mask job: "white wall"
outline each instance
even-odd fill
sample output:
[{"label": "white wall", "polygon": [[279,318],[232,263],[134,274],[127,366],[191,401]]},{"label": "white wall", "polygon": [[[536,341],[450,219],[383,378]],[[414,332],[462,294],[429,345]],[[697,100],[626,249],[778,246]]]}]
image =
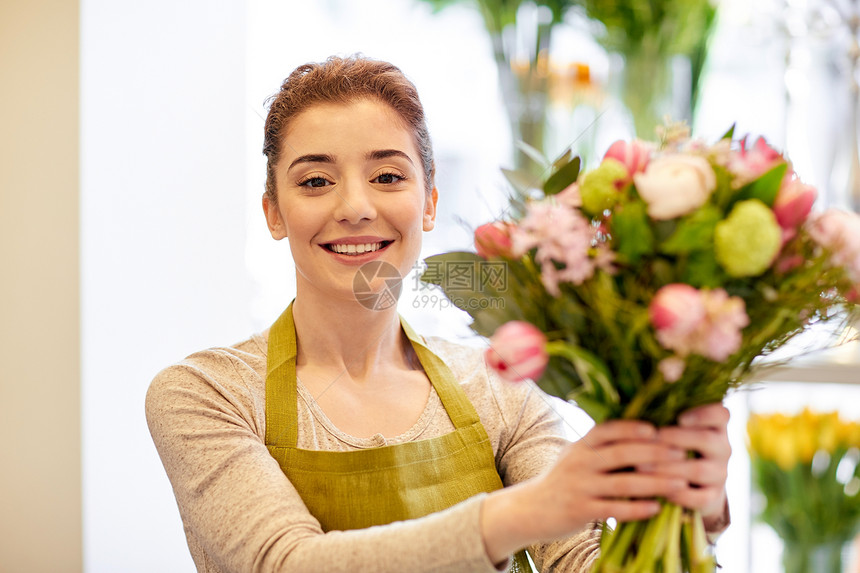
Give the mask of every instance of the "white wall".
[{"label": "white wall", "polygon": [[0,572],[61,573],[81,571],[80,408],[78,225],[78,63],[78,2],[44,0],[2,0],[0,8],[0,226],[0,398]]},{"label": "white wall", "polygon": [[171,489],[149,436],[144,417],[144,394],[156,371],[200,348],[231,343],[250,332],[248,308],[251,296],[244,260],[245,227],[244,102],[245,68],[245,5],[240,0],[150,0],[86,0],[81,4],[82,183],[81,202],[83,389],[83,492],[85,570],[91,573],[193,571]]}]

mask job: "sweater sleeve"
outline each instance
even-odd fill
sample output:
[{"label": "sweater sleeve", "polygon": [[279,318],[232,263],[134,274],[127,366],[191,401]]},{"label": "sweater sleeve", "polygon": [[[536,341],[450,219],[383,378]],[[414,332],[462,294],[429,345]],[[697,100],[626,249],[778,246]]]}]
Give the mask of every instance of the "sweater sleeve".
[{"label": "sweater sleeve", "polygon": [[474,497],[448,509],[422,518],[359,530],[323,532],[318,521],[309,513],[298,493],[268,452],[263,437],[260,397],[241,388],[245,378],[240,363],[228,354],[209,351],[205,360],[188,359],[157,374],[146,396],[146,415],[150,431],[173,488],[197,569],[205,572],[344,571],[400,572],[405,571],[497,571],[489,560],[480,534],[479,517],[483,495]]}]

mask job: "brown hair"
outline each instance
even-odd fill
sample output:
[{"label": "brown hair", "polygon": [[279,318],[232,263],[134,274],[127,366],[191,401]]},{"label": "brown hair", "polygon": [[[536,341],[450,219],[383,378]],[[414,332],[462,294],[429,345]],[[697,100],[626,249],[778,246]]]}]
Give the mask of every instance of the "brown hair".
[{"label": "brown hair", "polygon": [[321,63],[310,63],[297,67],[283,83],[279,92],[268,99],[269,110],[265,125],[263,152],[267,159],[266,195],[276,203],[277,197],[274,172],[281,155],[285,132],[291,119],[303,111],[318,103],[348,103],[357,99],[375,98],[393,108],[413,132],[423,168],[427,193],[432,189],[435,169],[431,143],[423,109],[416,88],[397,67],[389,63],[375,60],[358,55],[343,58],[334,56]]}]

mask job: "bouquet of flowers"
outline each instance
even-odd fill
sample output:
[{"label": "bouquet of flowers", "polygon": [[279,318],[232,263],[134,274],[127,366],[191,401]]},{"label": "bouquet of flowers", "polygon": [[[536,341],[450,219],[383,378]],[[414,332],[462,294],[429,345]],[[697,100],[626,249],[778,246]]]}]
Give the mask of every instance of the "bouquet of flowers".
[{"label": "bouquet of flowers", "polygon": [[782,414],[752,415],[748,422],[748,447],[752,463],[753,483],[764,498],[764,505],[760,512],[761,519],[775,530],[784,542],[783,562],[787,573],[842,573],[841,550],[845,542],[851,539],[860,527],[860,422],[849,422],[841,419],[838,412],[818,413],[806,409],[798,415],[788,416]]},{"label": "bouquet of flowers", "polygon": [[[690,408],[719,401],[752,372],[756,358],[769,354],[814,322],[852,319],[860,293],[860,215],[834,210],[812,215],[816,190],[798,179],[789,162],[763,140],[733,140],[733,129],[713,145],[691,139],[685,125],[667,125],[659,131],[660,142],[615,142],[595,169],[581,172],[580,161],[568,152],[548,168],[548,177],[537,186],[512,173],[508,178],[519,192],[512,202],[513,216],[478,227],[475,234],[476,252],[451,252],[428,258],[423,280],[442,288],[454,304],[471,315],[476,333],[492,338],[486,361],[509,381],[532,377],[546,393],[573,401],[597,422],[612,419],[642,419],[660,426],[673,424],[680,413]],[[700,515],[667,503],[652,521],[621,523],[614,531],[604,529],[601,559],[595,571],[713,571]],[[480,277],[495,264],[505,269],[505,281],[487,280],[465,286],[454,273],[470,264]]]}]

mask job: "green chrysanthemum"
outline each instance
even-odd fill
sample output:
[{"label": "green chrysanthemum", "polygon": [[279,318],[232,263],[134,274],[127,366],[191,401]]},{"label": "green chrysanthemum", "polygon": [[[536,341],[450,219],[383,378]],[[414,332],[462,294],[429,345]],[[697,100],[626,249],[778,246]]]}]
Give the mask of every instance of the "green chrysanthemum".
[{"label": "green chrysanthemum", "polygon": [[771,264],[781,247],[781,231],[772,210],[756,198],[738,202],[726,219],[717,223],[714,237],[716,258],[720,265],[733,277],[757,276],[765,271]]},{"label": "green chrysanthemum", "polygon": [[582,200],[582,209],[591,215],[600,215],[604,210],[613,208],[620,198],[619,188],[629,177],[627,169],[621,162],[611,158],[602,161],[598,167],[584,175],[580,188],[580,193]]}]

